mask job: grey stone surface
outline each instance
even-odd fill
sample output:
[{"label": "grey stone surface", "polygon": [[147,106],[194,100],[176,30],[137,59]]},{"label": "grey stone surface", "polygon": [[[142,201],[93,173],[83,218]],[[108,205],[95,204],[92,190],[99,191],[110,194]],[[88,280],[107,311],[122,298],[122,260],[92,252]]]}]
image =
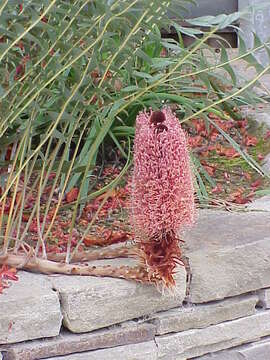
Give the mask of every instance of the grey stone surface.
[{"label": "grey stone surface", "polygon": [[262,289],[257,292],[259,299],[259,306],[261,306],[266,309],[269,309],[270,307],[270,288],[266,288],[268,289]]},{"label": "grey stone surface", "polygon": [[251,210],[262,211],[270,211],[270,195],[265,195],[267,196],[264,196],[255,200],[248,204],[247,209]]},{"label": "grey stone surface", "polygon": [[[242,10],[251,5],[254,6],[253,10],[243,16],[240,21],[240,35],[244,40],[248,49],[254,47],[254,38],[253,33],[255,32],[262,42],[265,42],[269,40],[270,34],[269,22],[270,20],[270,5],[268,1],[258,0],[238,0],[239,10]],[[266,51],[263,49],[256,53],[257,58],[265,67],[269,62],[269,58]]]},{"label": "grey stone surface", "polygon": [[48,358],[51,360],[119,360],[157,360],[157,348],[154,341],[144,342],[145,343],[127,345],[106,349],[88,352],[74,354],[67,356]]},{"label": "grey stone surface", "polygon": [[263,169],[268,173],[270,173],[270,154],[269,154],[266,156],[265,157],[263,161]]},{"label": "grey stone surface", "polygon": [[268,127],[270,127],[270,104],[268,103],[263,103],[261,104],[257,104],[256,107],[248,106],[241,106],[241,112],[245,118],[246,117],[247,117],[255,121],[259,124],[263,124],[267,126]]},{"label": "grey stone surface", "polygon": [[[233,61],[230,64],[236,75],[237,86],[241,87],[245,85],[249,82],[253,80],[257,76],[257,72],[255,68],[250,66],[250,65],[244,58],[239,60]],[[254,91],[258,96],[269,96],[270,86],[270,74],[264,74],[251,86],[247,89]],[[221,77],[223,84],[225,84],[227,79],[227,85],[231,85],[231,78],[228,72],[221,68],[215,70],[216,74]],[[215,54],[205,51],[205,55],[208,59],[211,64],[215,65],[221,63],[220,58],[220,54]],[[226,49],[229,60],[239,57],[239,49]]]},{"label": "grey stone surface", "polygon": [[[139,283],[122,279],[89,277],[71,276],[62,276],[50,278],[54,287],[57,291],[60,297],[62,311],[64,318],[64,325],[71,331],[76,333],[81,332],[86,332],[122,322],[128,320],[151,314],[155,312],[169,309],[181,305],[186,293],[186,272],[183,266],[180,266],[176,275],[176,281],[177,283],[174,295],[167,291],[162,294],[154,286],[147,284],[143,285]],[[135,264],[124,259],[118,259],[114,261],[100,261],[99,264],[112,264],[116,266],[129,263],[133,265]]]},{"label": "grey stone surface", "polygon": [[158,360],[174,360],[183,357],[190,358],[225,349],[253,341],[270,334],[270,311],[266,310],[262,310],[253,315],[239,319],[225,322],[220,324],[214,325],[201,329],[195,329],[167,335],[157,336],[155,341],[158,347]]},{"label": "grey stone surface", "polygon": [[263,288],[270,287],[270,216],[268,212],[254,212],[232,213],[221,211],[204,210],[200,212],[198,221],[196,226],[184,235],[185,244],[184,253],[189,260],[192,276],[190,291],[190,300],[194,303],[201,303],[233,296],[238,295]]},{"label": "grey stone surface", "polygon": [[255,313],[255,307],[259,297],[255,295],[249,295],[245,296],[240,296],[220,301],[204,304],[196,305],[174,309],[159,313],[154,315],[153,323],[156,325],[158,335],[174,332],[178,332],[191,329],[200,328],[204,328],[211,325],[221,323],[221,322],[238,318],[251,315]]},{"label": "grey stone surface", "polygon": [[264,340],[258,341],[253,343],[240,346],[231,349],[215,352],[217,353],[208,354],[200,357],[192,358],[198,360],[268,360],[270,356],[270,337],[266,337]]},{"label": "grey stone surface", "polygon": [[62,321],[62,317],[59,300],[57,294],[53,291],[50,283],[45,276],[20,271],[18,282],[12,282],[12,284],[0,297],[0,344],[10,343],[39,338],[55,336],[59,334]]},{"label": "grey stone surface", "polygon": [[108,348],[122,345],[133,344],[143,342],[147,342],[154,339],[155,333],[155,326],[147,323],[137,323],[132,321],[121,325],[103,330],[99,330],[83,334],[73,334],[67,331],[63,330],[59,336],[49,339],[43,339],[25,342],[3,347],[6,351],[5,356],[5,360],[33,360],[56,356],[66,355],[78,352],[82,352],[104,348]]}]

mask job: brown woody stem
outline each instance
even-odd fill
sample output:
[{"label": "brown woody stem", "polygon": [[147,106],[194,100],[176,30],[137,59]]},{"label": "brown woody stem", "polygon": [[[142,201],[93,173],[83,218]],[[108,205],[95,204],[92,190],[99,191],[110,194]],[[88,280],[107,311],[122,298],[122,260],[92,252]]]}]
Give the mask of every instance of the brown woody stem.
[{"label": "brown woody stem", "polygon": [[[129,257],[135,256],[136,252],[135,247],[128,247],[124,246],[126,247],[121,247],[113,249],[111,248],[107,248],[95,250],[84,251],[76,252],[76,254],[71,258],[71,262],[83,262],[104,259],[108,259],[120,257]],[[48,253],[47,256],[48,260],[50,260],[58,262],[64,261],[66,256],[66,253],[57,253],[59,254],[51,253],[53,254]]]},{"label": "brown woody stem", "polygon": [[48,274],[58,273],[59,274],[74,275],[78,275],[102,277],[106,276],[116,278],[123,278],[129,280],[135,280],[141,282],[149,282],[148,278],[147,273],[143,267],[139,266],[134,267],[124,266],[114,267],[109,265],[105,266],[96,266],[82,265],[62,263],[52,261],[45,259],[41,259],[34,256],[28,257],[22,254],[9,254],[0,256],[0,264],[5,264],[15,268],[19,268],[33,272],[38,272]]}]

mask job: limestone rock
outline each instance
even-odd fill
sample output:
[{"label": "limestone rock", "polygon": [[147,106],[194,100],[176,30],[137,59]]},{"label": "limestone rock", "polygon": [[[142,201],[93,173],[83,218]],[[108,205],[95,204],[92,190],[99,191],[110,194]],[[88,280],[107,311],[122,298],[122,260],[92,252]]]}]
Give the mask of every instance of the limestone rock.
[{"label": "limestone rock", "polygon": [[10,288],[5,289],[5,291],[0,297],[0,344],[4,344],[45,337],[51,337],[59,334],[62,321],[62,317],[58,295],[53,291],[50,283],[45,276],[20,271],[18,282],[13,282]]},{"label": "limestone rock", "polygon": [[266,103],[260,103],[262,104],[258,104],[256,107],[248,106],[241,106],[241,112],[243,116],[248,117],[256,122],[261,125],[262,124],[267,125],[265,126],[270,127],[270,104]]},{"label": "limestone rock", "polygon": [[230,320],[250,315],[255,314],[255,306],[258,301],[258,296],[252,295],[240,296],[228,299],[222,301],[212,302],[208,304],[204,304],[196,305],[174,309],[155,314],[152,321],[156,326],[157,330],[157,334],[161,335],[167,333],[184,331],[189,329],[200,328],[204,328],[211,325],[220,323],[224,321]]},{"label": "limestone rock", "polygon": [[236,346],[256,340],[261,337],[266,336],[270,334],[270,311],[266,310],[267,311],[259,311],[255,314],[250,316],[235,320],[229,321],[201,329],[195,329],[167,335],[157,336],[155,340],[158,347],[158,360],[174,360],[183,357],[190,358],[225,349]]},{"label": "limestone rock", "polygon": [[154,341],[144,342],[145,343],[127,345],[105,349],[88,352],[72,354],[72,355],[60,357],[55,357],[47,359],[48,360],[109,360],[114,360],[118,359],[131,360],[157,360],[157,348]]},{"label": "limestone rock", "polygon": [[262,166],[265,172],[266,171],[268,173],[270,173],[270,154],[269,154],[266,156],[265,157],[263,161],[263,166]]},{"label": "limestone rock", "polygon": [[268,289],[262,289],[257,292],[257,293],[259,297],[259,306],[261,306],[266,309],[269,309],[270,307],[270,288],[266,288]]},{"label": "limestone rock", "polygon": [[[265,195],[267,196],[264,196],[255,200],[248,205],[247,208],[249,210],[263,211],[267,211],[270,212],[270,195]],[[270,161],[270,158],[269,159]]]},{"label": "limestone rock", "polygon": [[[137,282],[105,277],[104,278],[72,276],[61,276],[51,278],[54,288],[58,291],[61,301],[61,307],[64,318],[64,325],[71,331],[76,333],[86,332],[101,328],[135,318],[151,314],[158,311],[170,309],[181,305],[186,293],[186,273],[184,267],[180,266],[176,275],[177,283],[174,296],[166,290],[163,295],[154,286],[147,284],[143,285]],[[115,260],[99,262],[101,264],[112,264],[116,266],[127,263],[125,259],[115,259]]]},{"label": "limestone rock", "polygon": [[92,332],[81,334],[73,334],[65,330],[61,332],[59,336],[49,339],[43,339],[20,343],[4,347],[2,349],[6,351],[5,360],[34,360],[44,358],[69,354],[104,348],[108,348],[123,345],[132,344],[143,342],[147,342],[154,339],[155,333],[155,328],[153,325],[145,323],[137,323],[132,321],[127,324],[123,324],[104,330],[97,330]]},{"label": "limestone rock", "polygon": [[232,213],[221,211],[216,211],[204,210],[200,212],[198,221],[196,226],[184,235],[184,239],[186,242],[184,253],[189,260],[192,275],[192,279],[190,289],[190,300],[194,303],[201,303],[226,298],[256,290],[263,288],[270,287],[270,217],[268,212],[256,212]]},{"label": "limestone rock", "polygon": [[270,337],[267,337],[263,340],[259,341],[249,344],[236,347],[232,349],[225,350],[195,358],[192,359],[201,360],[264,360],[269,359],[270,349]]}]

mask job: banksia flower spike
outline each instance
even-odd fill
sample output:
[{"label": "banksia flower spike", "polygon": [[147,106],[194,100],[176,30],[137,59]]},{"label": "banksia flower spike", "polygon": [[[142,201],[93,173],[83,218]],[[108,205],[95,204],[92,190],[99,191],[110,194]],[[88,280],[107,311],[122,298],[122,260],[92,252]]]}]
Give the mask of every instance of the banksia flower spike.
[{"label": "banksia flower spike", "polygon": [[135,233],[135,239],[139,248],[139,255],[148,274],[149,280],[156,283],[162,282],[167,288],[176,285],[173,276],[177,264],[181,264],[181,252],[177,234],[193,223],[195,214],[193,182],[185,134],[180,125],[179,121],[168,107],[160,111],[141,112],[137,117],[134,150],[134,170],[132,182],[131,207],[131,220]]}]

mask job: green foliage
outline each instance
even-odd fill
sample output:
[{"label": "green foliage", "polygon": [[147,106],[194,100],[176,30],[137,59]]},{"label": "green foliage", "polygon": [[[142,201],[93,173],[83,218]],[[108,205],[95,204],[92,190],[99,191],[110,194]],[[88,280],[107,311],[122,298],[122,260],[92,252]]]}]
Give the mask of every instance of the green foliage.
[{"label": "green foliage", "polygon": [[[229,107],[242,103],[257,102],[256,98],[248,89],[249,83],[241,89],[237,88],[235,75],[223,48],[220,57],[206,44],[211,37],[218,38],[216,31],[233,23],[241,14],[224,15],[194,19],[191,24],[206,27],[206,31],[181,27],[177,21],[176,14],[181,18],[186,15],[184,8],[189,1],[135,0],[131,1],[115,0],[77,0],[73,1],[45,0],[31,0],[19,1],[12,0],[0,2],[0,158],[2,166],[9,167],[8,175],[0,175],[2,192],[0,202],[4,205],[11,188],[14,195],[11,201],[11,211],[7,219],[2,216],[0,222],[6,224],[6,240],[15,227],[19,230],[23,206],[16,204],[15,198],[17,190],[22,188],[23,200],[29,186],[38,188],[38,198],[29,220],[40,215],[39,200],[46,186],[50,172],[57,172],[46,209],[48,213],[53,192],[60,185],[58,212],[64,194],[75,186],[80,186],[79,195],[75,205],[72,222],[73,228],[78,208],[92,195],[89,191],[92,171],[97,161],[101,145],[114,144],[124,158],[130,159],[128,144],[134,133],[134,121],[139,110],[150,107],[157,108],[164,104],[177,103],[182,121],[187,121],[194,116],[205,114],[212,112],[222,113],[226,102]],[[241,40],[238,58],[244,58],[260,72],[267,72],[257,62],[251,51],[247,52]],[[179,36],[179,41],[162,38],[160,30],[169,29],[173,25]],[[194,37],[194,42],[187,48],[183,47],[182,33]],[[241,152],[246,161],[258,171],[263,172],[259,165],[245,153]],[[177,9],[173,21],[167,17],[168,9]],[[231,79],[227,80],[215,70],[223,68]],[[227,134],[223,134],[239,152],[239,148]],[[265,45],[256,38],[255,46],[262,49]],[[12,150],[11,162],[7,160],[6,152]],[[199,177],[201,193],[205,191]],[[213,54],[211,60],[206,56],[206,52]],[[223,84],[231,86],[220,87],[220,77]],[[166,56],[162,55],[162,49],[166,49]],[[3,248],[7,249],[8,239]],[[36,180],[33,186],[33,174]]]}]

